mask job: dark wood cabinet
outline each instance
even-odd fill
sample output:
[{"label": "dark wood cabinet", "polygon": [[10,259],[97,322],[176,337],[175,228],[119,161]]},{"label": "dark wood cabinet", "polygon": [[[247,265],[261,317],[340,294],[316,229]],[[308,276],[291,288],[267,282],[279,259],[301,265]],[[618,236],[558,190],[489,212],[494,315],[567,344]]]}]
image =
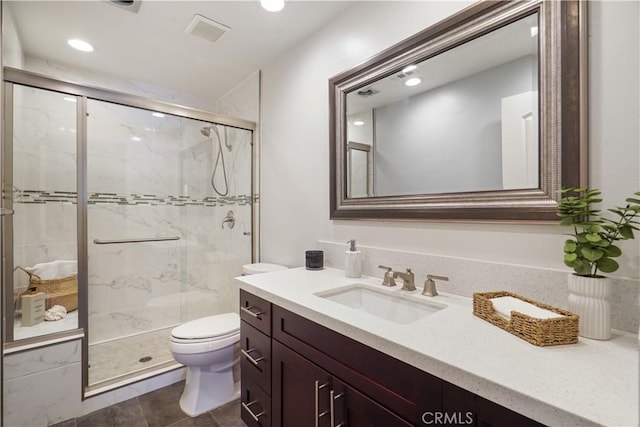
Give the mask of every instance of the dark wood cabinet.
[{"label": "dark wood cabinet", "polygon": [[463,420],[460,424],[464,424],[476,427],[507,427],[511,426],[524,427],[539,427],[544,425],[529,418],[501,406],[497,404],[447,382],[443,382],[443,404],[444,414],[449,414],[450,420]]},{"label": "dark wood cabinet", "polygon": [[272,400],[274,425],[285,427],[315,426],[322,427],[354,426],[363,427],[409,427],[413,425],[404,420],[353,388],[279,342],[273,341],[273,386]]},{"label": "dark wood cabinet", "polygon": [[250,427],[387,427],[461,425],[484,427],[530,427],[542,425],[524,416],[465,390],[359,342],[349,338],[247,292],[241,290],[241,343],[242,419]]}]

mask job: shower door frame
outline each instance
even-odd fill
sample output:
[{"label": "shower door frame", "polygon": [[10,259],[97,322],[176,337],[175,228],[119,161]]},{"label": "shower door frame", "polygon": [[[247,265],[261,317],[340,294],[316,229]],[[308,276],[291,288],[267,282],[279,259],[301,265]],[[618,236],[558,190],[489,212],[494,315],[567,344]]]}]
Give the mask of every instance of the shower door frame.
[{"label": "shower door frame", "polygon": [[[98,390],[89,390],[88,357],[88,257],[87,227],[88,205],[87,172],[87,129],[86,125],[87,99],[102,101],[226,126],[251,131],[251,257],[252,263],[259,259],[258,182],[257,168],[260,150],[257,146],[257,126],[254,122],[160,101],[121,92],[54,79],[40,74],[4,66],[3,70],[4,108],[5,129],[3,133],[2,150],[2,169],[4,173],[12,172],[12,156],[7,156],[12,150],[12,123],[6,122],[13,117],[12,93],[14,84],[53,91],[75,96],[77,100],[77,133],[76,137],[77,149],[77,229],[78,273],[78,328],[72,330],[16,341],[10,341],[8,346],[3,342],[5,348],[12,348],[18,351],[26,346],[31,347],[82,338],[82,399],[137,381],[138,372],[129,378],[125,375],[111,387],[106,386]],[[2,270],[4,302],[4,316],[7,320],[3,326],[4,337],[13,339],[13,309],[12,298],[6,298],[13,294],[13,244],[12,221],[2,220],[2,254],[7,253],[6,249],[11,248],[10,256],[3,261]],[[2,197],[0,207],[12,208],[10,199],[8,207],[6,198]],[[6,195],[7,188],[1,189]]]}]

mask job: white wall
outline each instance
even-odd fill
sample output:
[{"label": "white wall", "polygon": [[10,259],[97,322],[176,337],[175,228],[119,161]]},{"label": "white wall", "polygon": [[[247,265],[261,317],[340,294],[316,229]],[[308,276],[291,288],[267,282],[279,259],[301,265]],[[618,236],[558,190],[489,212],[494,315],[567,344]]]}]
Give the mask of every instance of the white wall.
[{"label": "white wall", "polygon": [[[353,238],[366,245],[483,260],[569,270],[562,264],[562,230],[553,225],[533,225],[426,223],[379,221],[329,221],[329,190],[328,79],[469,4],[464,2],[358,2],[332,23],[262,70],[262,149],[262,260],[294,266],[303,265],[304,250],[316,247],[319,239],[340,242]],[[639,23],[638,2],[607,2],[590,2],[590,150],[590,185],[603,189],[607,205],[620,204],[631,192],[640,190],[639,117]],[[640,248],[636,240],[622,243],[626,254],[621,260],[622,267],[614,276],[640,278]]]}]

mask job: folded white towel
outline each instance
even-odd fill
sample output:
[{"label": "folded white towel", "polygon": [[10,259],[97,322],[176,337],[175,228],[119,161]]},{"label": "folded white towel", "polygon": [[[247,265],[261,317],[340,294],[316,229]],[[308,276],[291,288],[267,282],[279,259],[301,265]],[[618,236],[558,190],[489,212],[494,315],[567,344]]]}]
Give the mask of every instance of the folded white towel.
[{"label": "folded white towel", "polygon": [[55,321],[63,319],[67,316],[67,311],[65,307],[60,305],[55,305],[50,308],[50,309],[45,311],[45,315],[44,316],[46,321]]},{"label": "folded white towel", "polygon": [[520,299],[509,296],[503,296],[505,297],[492,298],[491,300],[494,309],[496,313],[505,318],[510,319],[511,317],[511,311],[516,311],[534,318],[543,319],[562,317],[562,315],[536,306]]},{"label": "folded white towel", "polygon": [[77,274],[77,260],[57,260],[49,262],[36,264],[32,267],[24,268],[28,271],[38,276],[43,280],[51,280],[71,276]]}]

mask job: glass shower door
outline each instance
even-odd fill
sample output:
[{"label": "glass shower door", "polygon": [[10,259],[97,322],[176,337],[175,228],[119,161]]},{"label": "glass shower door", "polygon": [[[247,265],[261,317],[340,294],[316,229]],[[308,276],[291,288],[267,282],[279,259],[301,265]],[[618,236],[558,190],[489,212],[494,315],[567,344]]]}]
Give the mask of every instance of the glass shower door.
[{"label": "glass shower door", "polygon": [[173,362],[168,343],[169,330],[181,322],[181,299],[188,279],[184,269],[186,262],[184,222],[175,204],[181,189],[180,184],[181,164],[179,143],[181,135],[181,118],[146,110],[88,99],[87,110],[88,265],[89,341],[89,386]]},{"label": "glass shower door", "polygon": [[89,339],[89,388],[108,384],[144,371],[175,364],[169,348],[170,329],[182,323],[198,318],[237,310],[239,293],[232,278],[241,274],[241,266],[252,260],[252,132],[207,122],[94,100],[88,100],[87,113],[88,261]]}]

